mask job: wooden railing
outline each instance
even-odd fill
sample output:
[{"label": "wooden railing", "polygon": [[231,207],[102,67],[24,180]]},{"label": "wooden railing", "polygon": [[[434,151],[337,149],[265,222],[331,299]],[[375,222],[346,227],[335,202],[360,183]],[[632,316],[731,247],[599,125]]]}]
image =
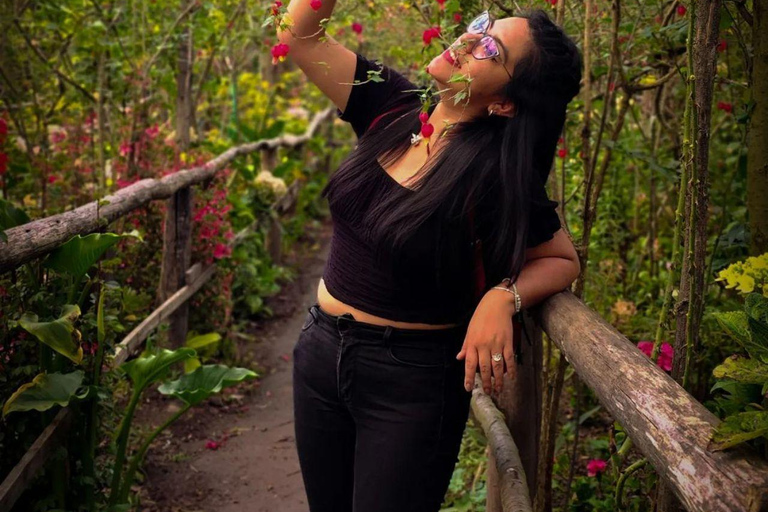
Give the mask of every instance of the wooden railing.
[{"label": "wooden railing", "polygon": [[[144,179],[120,190],[97,203],[93,202],[67,212],[38,220],[7,230],[8,243],[0,242],[0,273],[7,272],[35,258],[43,256],[76,235],[85,235],[102,229],[111,222],[155,200],[168,198],[178,202],[179,194],[188,193],[190,187],[206,182],[218,171],[238,156],[260,151],[262,158],[262,169],[270,170],[274,167],[276,150],[280,147],[300,148],[314,136],[321,124],[335,118],[335,108],[328,108],[315,115],[303,135],[290,134],[233,147],[202,166],[180,171],[160,179]],[[180,309],[216,272],[216,263],[203,267],[199,262],[184,270],[181,286],[167,291],[168,297],[123,339],[115,348],[113,365],[118,366],[136,352],[155,328],[162,323],[173,319]],[[62,408],[0,485],[0,511],[10,510],[60,442],[73,421],[71,408]],[[174,234],[190,231],[191,215],[176,216],[175,222],[182,222],[176,229],[166,231],[163,247],[166,252],[170,246],[176,250],[180,245]],[[272,208],[278,214],[288,211],[295,202],[301,181],[296,180],[289,187],[288,192],[274,203]],[[279,260],[280,230],[269,242],[272,247],[277,246],[276,256]],[[242,240],[249,227],[234,236],[230,243],[235,244]],[[188,260],[189,254],[176,254],[178,260]],[[176,333],[184,339],[186,331]]]},{"label": "wooden railing", "polygon": [[536,487],[526,476],[535,474],[538,445],[540,390],[537,380],[541,373],[532,365],[541,359],[541,328],[563,353],[583,382],[591,388],[602,405],[623,427],[631,440],[671,487],[685,508],[693,512],[768,512],[768,462],[743,447],[713,452],[707,450],[709,439],[720,420],[640,351],[623,335],[569,291],[563,291],[550,297],[529,311],[535,328],[533,350],[526,346],[529,358],[519,368],[513,385],[494,400],[484,394],[480,380],[476,378],[471,410],[479,420],[487,436],[493,462],[489,463],[487,512],[531,511],[531,498]]}]

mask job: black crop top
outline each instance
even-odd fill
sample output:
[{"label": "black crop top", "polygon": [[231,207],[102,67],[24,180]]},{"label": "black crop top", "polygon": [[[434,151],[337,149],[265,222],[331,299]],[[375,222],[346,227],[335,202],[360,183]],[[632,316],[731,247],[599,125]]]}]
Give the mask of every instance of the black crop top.
[{"label": "black crop top", "polygon": [[[330,294],[338,300],[371,314],[397,321],[436,324],[460,322],[470,318],[476,304],[473,294],[472,268],[473,262],[469,233],[460,226],[450,226],[444,221],[440,223],[432,215],[410,238],[399,255],[392,258],[390,266],[379,264],[367,235],[353,219],[359,219],[385,187],[403,187],[375,160],[362,171],[371,175],[365,186],[355,191],[354,211],[331,204],[333,231],[328,259],[324,270],[323,279]],[[354,81],[364,82],[369,79],[368,70],[381,70],[382,81],[373,81],[353,86],[344,113],[337,109],[337,117],[350,123],[359,139],[377,116],[401,104],[411,102],[418,106],[418,97],[417,86],[388,66],[381,66],[358,53]],[[542,186],[543,196],[533,201],[527,246],[532,247],[550,239],[560,227],[559,218],[554,210],[558,203],[547,199]],[[451,236],[436,237],[439,229],[450,232]],[[479,223],[483,217],[479,216],[475,222]]]}]

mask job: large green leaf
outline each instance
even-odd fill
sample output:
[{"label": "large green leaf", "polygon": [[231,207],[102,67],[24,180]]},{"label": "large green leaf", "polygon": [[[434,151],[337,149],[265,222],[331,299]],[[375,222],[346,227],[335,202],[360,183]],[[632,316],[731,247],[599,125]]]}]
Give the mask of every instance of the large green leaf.
[{"label": "large green leaf", "polygon": [[195,350],[190,348],[180,348],[173,351],[165,349],[161,349],[155,353],[150,353],[124,363],[120,367],[130,378],[133,382],[135,390],[141,390],[152,383],[165,377],[170,367],[176,363],[195,356],[196,354]]},{"label": "large green leaf", "polygon": [[713,312],[712,315],[726,332],[740,344],[745,347],[751,343],[750,338],[748,319],[746,312],[742,311],[729,311],[727,312]]},{"label": "large green leaf", "polygon": [[84,373],[81,369],[68,374],[54,373],[50,374],[42,373],[36,376],[32,382],[23,385],[11,395],[4,405],[3,410],[3,417],[12,412],[33,410],[44,411],[57,405],[62,406],[67,406],[73,397],[77,397],[76,392],[82,385]]},{"label": "large green leaf", "polygon": [[7,237],[4,231],[13,227],[25,224],[30,221],[30,220],[26,213],[22,210],[13,206],[10,202],[0,199],[0,240],[7,241]]},{"label": "large green leaf", "polygon": [[111,233],[94,233],[84,237],[77,235],[53,251],[45,261],[44,265],[59,272],[71,275],[78,279],[86,273],[110,247],[122,238],[132,236],[138,237],[138,232],[135,231],[122,235]]},{"label": "large green leaf", "polygon": [[712,371],[715,378],[722,379],[732,379],[744,383],[765,385],[768,381],[768,365],[757,360],[736,355],[732,355]]},{"label": "large green leaf", "polygon": [[195,336],[186,341],[186,346],[190,348],[197,349],[203,348],[216,343],[221,340],[221,336],[219,333],[214,332]]},{"label": "large green leaf", "polygon": [[716,429],[708,445],[708,450],[713,451],[718,451],[723,450],[762,436],[768,436],[768,411],[746,411],[730,416],[724,419]]},{"label": "large green leaf", "polygon": [[77,364],[82,364],[83,350],[73,339],[72,334],[74,327],[73,323],[81,314],[79,306],[69,304],[64,306],[60,318],[50,322],[38,322],[38,316],[33,313],[24,313],[18,321],[19,325],[27,331],[35,336],[38,340],[47,345],[57,352],[65,356]]},{"label": "large green leaf", "polygon": [[163,384],[157,389],[163,394],[176,397],[193,406],[198,404],[213,394],[218,392],[225,387],[230,386],[249,378],[255,378],[258,373],[244,368],[232,368],[222,365],[202,365],[192,372],[185,374],[175,381]]}]

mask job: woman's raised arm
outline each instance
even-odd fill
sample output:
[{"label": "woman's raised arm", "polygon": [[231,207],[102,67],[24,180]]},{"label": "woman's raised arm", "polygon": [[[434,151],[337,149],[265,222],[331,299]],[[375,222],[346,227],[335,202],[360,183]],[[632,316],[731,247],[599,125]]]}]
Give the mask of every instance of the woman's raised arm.
[{"label": "woman's raised arm", "polygon": [[291,0],[287,8],[292,24],[288,30],[277,30],[278,40],[290,46],[289,56],[302,70],[309,79],[343,112],[350,96],[356,65],[356,54],[325,33],[324,27],[319,24],[323,18],[330,18],[335,5],[335,0],[322,0],[322,7],[316,11],[311,8],[309,0]]}]

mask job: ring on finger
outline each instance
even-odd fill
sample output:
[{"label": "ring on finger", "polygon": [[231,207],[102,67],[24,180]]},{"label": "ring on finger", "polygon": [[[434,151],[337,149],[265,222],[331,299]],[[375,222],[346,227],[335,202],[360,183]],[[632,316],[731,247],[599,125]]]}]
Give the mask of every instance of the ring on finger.
[{"label": "ring on finger", "polygon": [[503,354],[501,353],[493,353],[492,355],[492,359],[494,362],[498,362],[502,360]]}]

